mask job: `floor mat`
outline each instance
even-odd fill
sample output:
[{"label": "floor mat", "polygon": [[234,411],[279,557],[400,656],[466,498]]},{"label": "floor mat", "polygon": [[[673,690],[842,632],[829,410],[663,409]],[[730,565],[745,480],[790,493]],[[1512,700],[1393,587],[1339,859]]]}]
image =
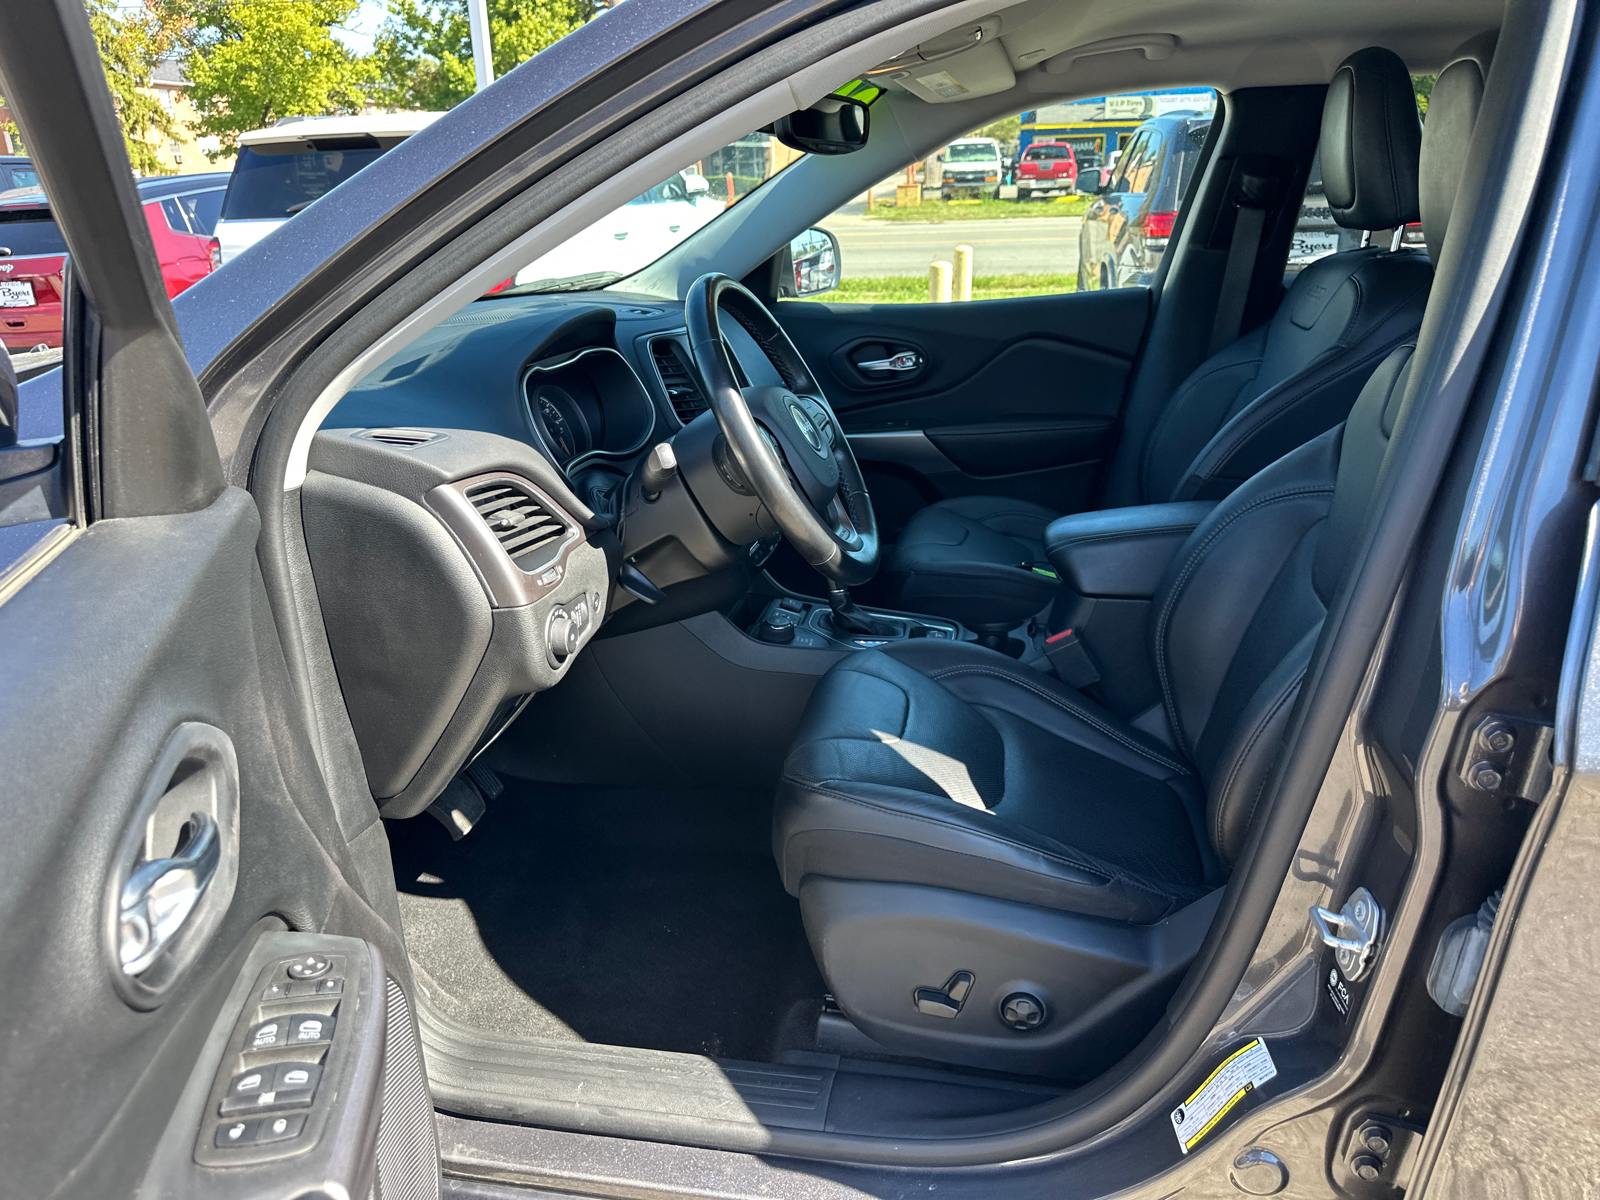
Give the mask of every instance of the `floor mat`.
[{"label": "floor mat", "polygon": [[509,1036],[572,1040],[767,1061],[776,1053],[791,1010],[814,1009],[825,989],[806,942],[796,901],[784,892],[768,848],[770,797],[758,794],[583,788],[511,781],[476,829],[458,843],[430,816],[388,824],[407,941],[422,987],[451,1019]]}]

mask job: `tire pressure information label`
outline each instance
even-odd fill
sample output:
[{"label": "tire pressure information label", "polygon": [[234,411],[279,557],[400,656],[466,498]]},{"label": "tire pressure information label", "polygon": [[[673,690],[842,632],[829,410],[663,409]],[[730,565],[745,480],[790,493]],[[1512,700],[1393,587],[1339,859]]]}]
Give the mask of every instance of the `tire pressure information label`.
[{"label": "tire pressure information label", "polygon": [[1274,1078],[1278,1072],[1264,1041],[1257,1038],[1230,1055],[1211,1074],[1171,1115],[1172,1124],[1183,1153],[1187,1154],[1232,1110],[1252,1091]]}]

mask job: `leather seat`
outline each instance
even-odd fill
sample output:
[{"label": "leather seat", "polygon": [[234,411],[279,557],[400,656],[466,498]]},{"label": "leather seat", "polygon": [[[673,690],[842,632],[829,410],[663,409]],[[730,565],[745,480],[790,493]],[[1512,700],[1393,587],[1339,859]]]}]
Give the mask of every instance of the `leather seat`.
[{"label": "leather seat", "polygon": [[[1329,605],[1348,574],[1405,393],[1414,344],[1392,349],[1368,379],[1346,421],[1278,459],[1213,507],[1168,562],[1151,609],[1146,651],[1160,682],[1161,708],[1135,726],[1039,671],[975,644],[911,641],[851,655],[818,681],[784,768],[774,815],[774,851],[786,889],[800,898],[809,938],[831,989],[856,1025],[897,1051],[1017,1070],[1046,1059],[1058,1067],[1149,1027],[1125,1012],[1154,1016],[1165,993],[1151,980],[1192,956],[1211,918],[1206,903],[1245,849]],[[1431,245],[1441,245],[1482,90],[1483,67],[1468,58],[1450,65],[1435,84],[1429,125],[1440,141],[1422,215]],[[1003,1026],[1008,998],[1033,989],[1050,1020],[1036,1032]]]},{"label": "leather seat", "polygon": [[[1137,453],[1119,452],[1118,462],[1133,478],[1117,481],[1117,492],[1141,503],[1221,498],[1265,465],[1344,420],[1365,380],[1390,351],[1418,330],[1433,276],[1427,254],[1409,249],[1391,253],[1385,245],[1329,255],[1301,270],[1271,321],[1224,347],[1194,370],[1168,399]],[[885,573],[900,609],[942,615],[980,629],[1008,630],[1041,610],[1054,596],[1051,578],[1038,574],[1047,527],[1059,513],[1039,505],[989,495],[942,500],[913,515],[888,557]],[[1345,59],[1330,84],[1322,118],[1321,154],[1324,189],[1337,224],[1350,229],[1389,229],[1418,220],[1419,125],[1413,88],[1405,64],[1389,50],[1369,47]]]}]

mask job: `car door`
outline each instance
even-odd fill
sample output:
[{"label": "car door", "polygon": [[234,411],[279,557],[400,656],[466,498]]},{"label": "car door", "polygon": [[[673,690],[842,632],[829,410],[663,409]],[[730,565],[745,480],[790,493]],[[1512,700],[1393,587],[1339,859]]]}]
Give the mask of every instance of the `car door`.
[{"label": "car door", "polygon": [[365,1195],[401,1155],[438,1194],[429,1105],[397,1107],[398,1071],[419,1073],[406,998],[410,989],[381,824],[347,768],[313,743],[303,698],[293,690],[254,550],[261,519],[248,492],[225,486],[213,433],[180,344],[85,11],[79,0],[26,0],[0,8],[0,72],[69,248],[65,440],[17,440],[15,396],[0,400],[0,616],[0,809],[7,833],[0,841],[0,1012],[0,1193],[29,1197]]}]

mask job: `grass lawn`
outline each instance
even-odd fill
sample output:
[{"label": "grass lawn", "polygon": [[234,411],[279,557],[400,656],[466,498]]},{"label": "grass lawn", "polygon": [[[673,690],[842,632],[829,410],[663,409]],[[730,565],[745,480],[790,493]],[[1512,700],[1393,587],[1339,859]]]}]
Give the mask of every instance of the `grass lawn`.
[{"label": "grass lawn", "polygon": [[[928,299],[927,277],[917,276],[843,279],[837,289],[809,299],[836,303],[881,304],[925,303]],[[1076,276],[1062,274],[1018,274],[974,277],[972,298],[976,300],[1019,297],[1070,292],[1076,289]]]},{"label": "grass lawn", "polygon": [[926,201],[919,205],[902,208],[881,202],[863,215],[868,219],[901,222],[924,223],[981,219],[1008,219],[1038,217],[1063,217],[1083,215],[1094,197],[1073,195],[1059,199],[1023,202],[985,199],[980,200]]}]

